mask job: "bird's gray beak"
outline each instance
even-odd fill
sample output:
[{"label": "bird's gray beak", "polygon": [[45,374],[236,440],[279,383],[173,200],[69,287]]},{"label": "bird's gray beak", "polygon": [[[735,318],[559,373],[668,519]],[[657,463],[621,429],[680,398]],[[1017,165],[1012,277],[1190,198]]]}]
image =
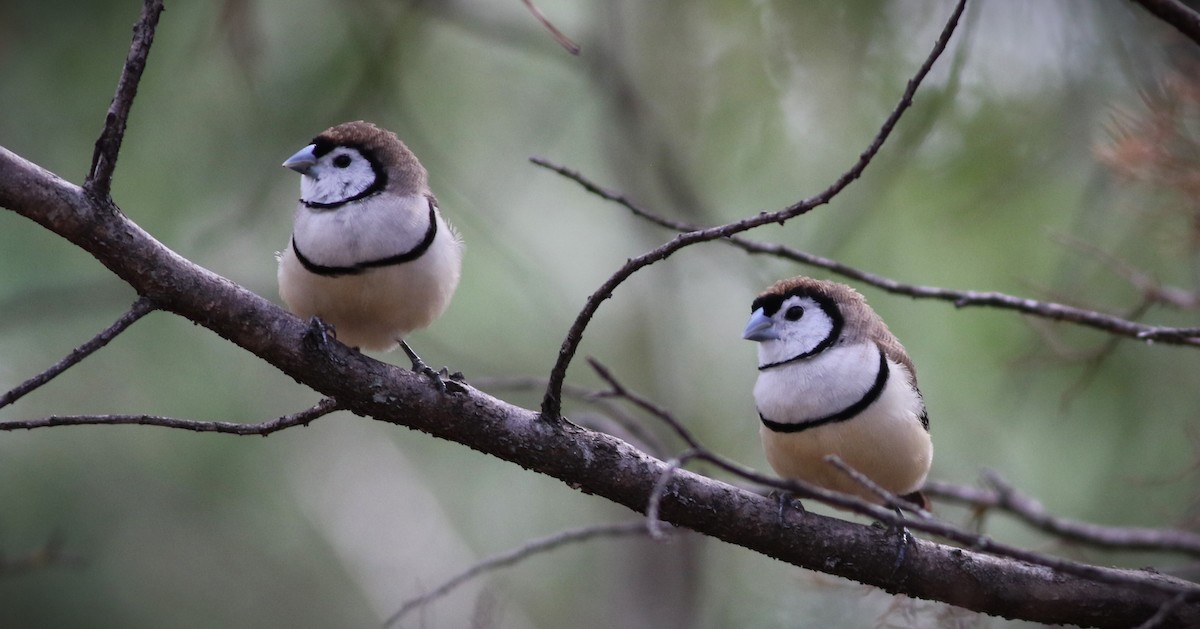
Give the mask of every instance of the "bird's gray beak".
[{"label": "bird's gray beak", "polygon": [[305,176],[311,168],[316,164],[316,157],[314,153],[315,145],[310,144],[287,159],[282,165]]},{"label": "bird's gray beak", "polygon": [[777,340],[781,337],[779,337],[770,318],[765,315],[761,307],[753,312],[744,330],[743,335],[743,339],[759,342],[771,340]]}]

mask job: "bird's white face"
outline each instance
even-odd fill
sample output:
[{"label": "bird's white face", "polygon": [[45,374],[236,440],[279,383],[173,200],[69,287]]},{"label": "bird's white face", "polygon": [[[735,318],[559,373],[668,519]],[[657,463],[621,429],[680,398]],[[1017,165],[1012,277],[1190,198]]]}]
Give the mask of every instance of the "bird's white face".
[{"label": "bird's white face", "polygon": [[760,365],[767,364],[815,355],[833,345],[841,334],[842,317],[835,303],[827,298],[807,295],[791,295],[781,300],[777,297],[756,300],[754,310],[744,331],[743,338],[760,342],[759,351]]},{"label": "bird's white face", "polygon": [[382,169],[356,147],[335,146],[324,151],[314,143],[298,152],[286,161],[284,165],[302,174],[301,189],[301,200],[307,205],[315,207],[335,207],[344,203],[362,198],[381,189],[386,182]]}]

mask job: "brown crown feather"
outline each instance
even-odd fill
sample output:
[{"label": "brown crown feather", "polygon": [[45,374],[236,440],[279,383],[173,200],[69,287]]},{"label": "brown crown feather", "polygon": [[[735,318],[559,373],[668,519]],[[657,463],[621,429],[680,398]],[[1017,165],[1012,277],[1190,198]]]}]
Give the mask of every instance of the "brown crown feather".
[{"label": "brown crown feather", "polygon": [[365,153],[369,153],[388,173],[388,184],[387,188],[400,194],[415,194],[428,193],[427,175],[426,171],[414,154],[395,133],[366,121],[359,120],[336,125],[324,131],[312,141],[319,146],[323,143],[357,148]]}]

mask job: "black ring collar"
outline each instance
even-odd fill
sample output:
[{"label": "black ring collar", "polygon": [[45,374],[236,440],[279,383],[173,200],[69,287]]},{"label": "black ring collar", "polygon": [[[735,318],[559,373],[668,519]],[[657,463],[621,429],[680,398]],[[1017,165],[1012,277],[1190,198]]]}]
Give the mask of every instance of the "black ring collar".
[{"label": "black ring collar", "polygon": [[425,253],[432,244],[437,234],[436,209],[432,201],[427,199],[429,207],[429,225],[422,241],[410,250],[388,257],[356,263],[349,266],[328,266],[317,264],[302,254],[297,245],[294,234],[292,238],[292,248],[298,260],[305,269],[314,274],[330,277],[361,274],[370,269],[375,268],[400,264],[413,261]]},{"label": "black ring collar", "polygon": [[794,433],[826,424],[842,421],[852,418],[859,414],[879,398],[887,383],[890,371],[885,354],[882,349],[878,347],[879,357],[879,367],[875,381],[859,400],[838,412],[826,416],[800,422],[791,422],[785,423],[769,420],[759,412],[760,419],[765,427],[774,432],[787,433]]}]

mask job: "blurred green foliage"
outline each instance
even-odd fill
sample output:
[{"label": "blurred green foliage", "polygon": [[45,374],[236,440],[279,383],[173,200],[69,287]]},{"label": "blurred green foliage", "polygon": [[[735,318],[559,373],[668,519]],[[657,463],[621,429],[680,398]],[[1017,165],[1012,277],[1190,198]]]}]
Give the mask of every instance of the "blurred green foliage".
[{"label": "blurred green foliage", "polygon": [[[468,243],[463,282],[447,316],[411,339],[426,358],[477,378],[546,375],[572,317],[592,290],[626,259],[672,237],[527,161],[534,154],[569,166],[667,216],[714,224],[789,204],[824,189],[865,147],[935,39],[947,2],[539,2],[546,15],[584,49],[578,58],[560,49],[519,3],[225,0],[167,4],[118,164],[113,195],[126,213],[179,254],[274,299],[274,252],[286,242],[299,182],[278,164],[320,130],[344,120],[367,119],[399,132],[427,166],[442,207]],[[408,597],[424,592],[478,559],[564,527],[634,517],[618,507],[459,446],[343,414],[264,439],[192,434],[153,428],[63,428],[0,434],[0,551],[14,558],[58,535],[80,564],[0,577],[0,627],[374,627]],[[1196,48],[1128,3],[973,2],[948,53],[874,165],[834,203],[792,222],[751,232],[907,282],[1048,298],[1121,314],[1137,311],[1142,295],[1119,270],[1129,267],[1194,296],[1200,290],[1196,198],[1120,171],[1154,94],[1196,60]],[[968,484],[991,467],[1059,515],[1112,525],[1194,526],[1200,352],[1147,345],[1002,312],[899,298],[860,286],[915,359],[932,420],[936,479]],[[654,627],[940,625],[953,613],[940,605],[908,602],[693,536],[664,545],[640,541],[598,541],[537,558],[465,588],[429,608],[407,626]],[[816,271],[707,243],[649,268],[621,287],[588,330],[581,352],[604,361],[629,385],[673,410],[710,448],[763,469],[751,396],[754,347],[738,338],[752,295],[777,278]],[[0,144],[76,183],[81,183],[126,51],[139,3],[6,1],[0,9]],[[155,413],[189,418],[260,421],[307,407],[318,397],[202,328],[157,312],[67,374],[0,414],[0,420],[77,413]],[[132,291],[85,254],[11,212],[0,212],[0,389],[40,372],[115,319],[133,300]],[[1066,548],[1000,516],[986,527],[1000,539],[1094,562],[1171,569],[1182,559]],[[1166,325],[1197,325],[1196,312],[1153,305],[1143,318]],[[599,382],[580,360],[568,380],[593,387]],[[530,407],[541,397],[532,389],[498,394]],[[672,455],[679,445],[647,418]],[[583,421],[591,409],[571,402],[567,412]],[[943,515],[966,523],[967,514],[942,506]]]}]

